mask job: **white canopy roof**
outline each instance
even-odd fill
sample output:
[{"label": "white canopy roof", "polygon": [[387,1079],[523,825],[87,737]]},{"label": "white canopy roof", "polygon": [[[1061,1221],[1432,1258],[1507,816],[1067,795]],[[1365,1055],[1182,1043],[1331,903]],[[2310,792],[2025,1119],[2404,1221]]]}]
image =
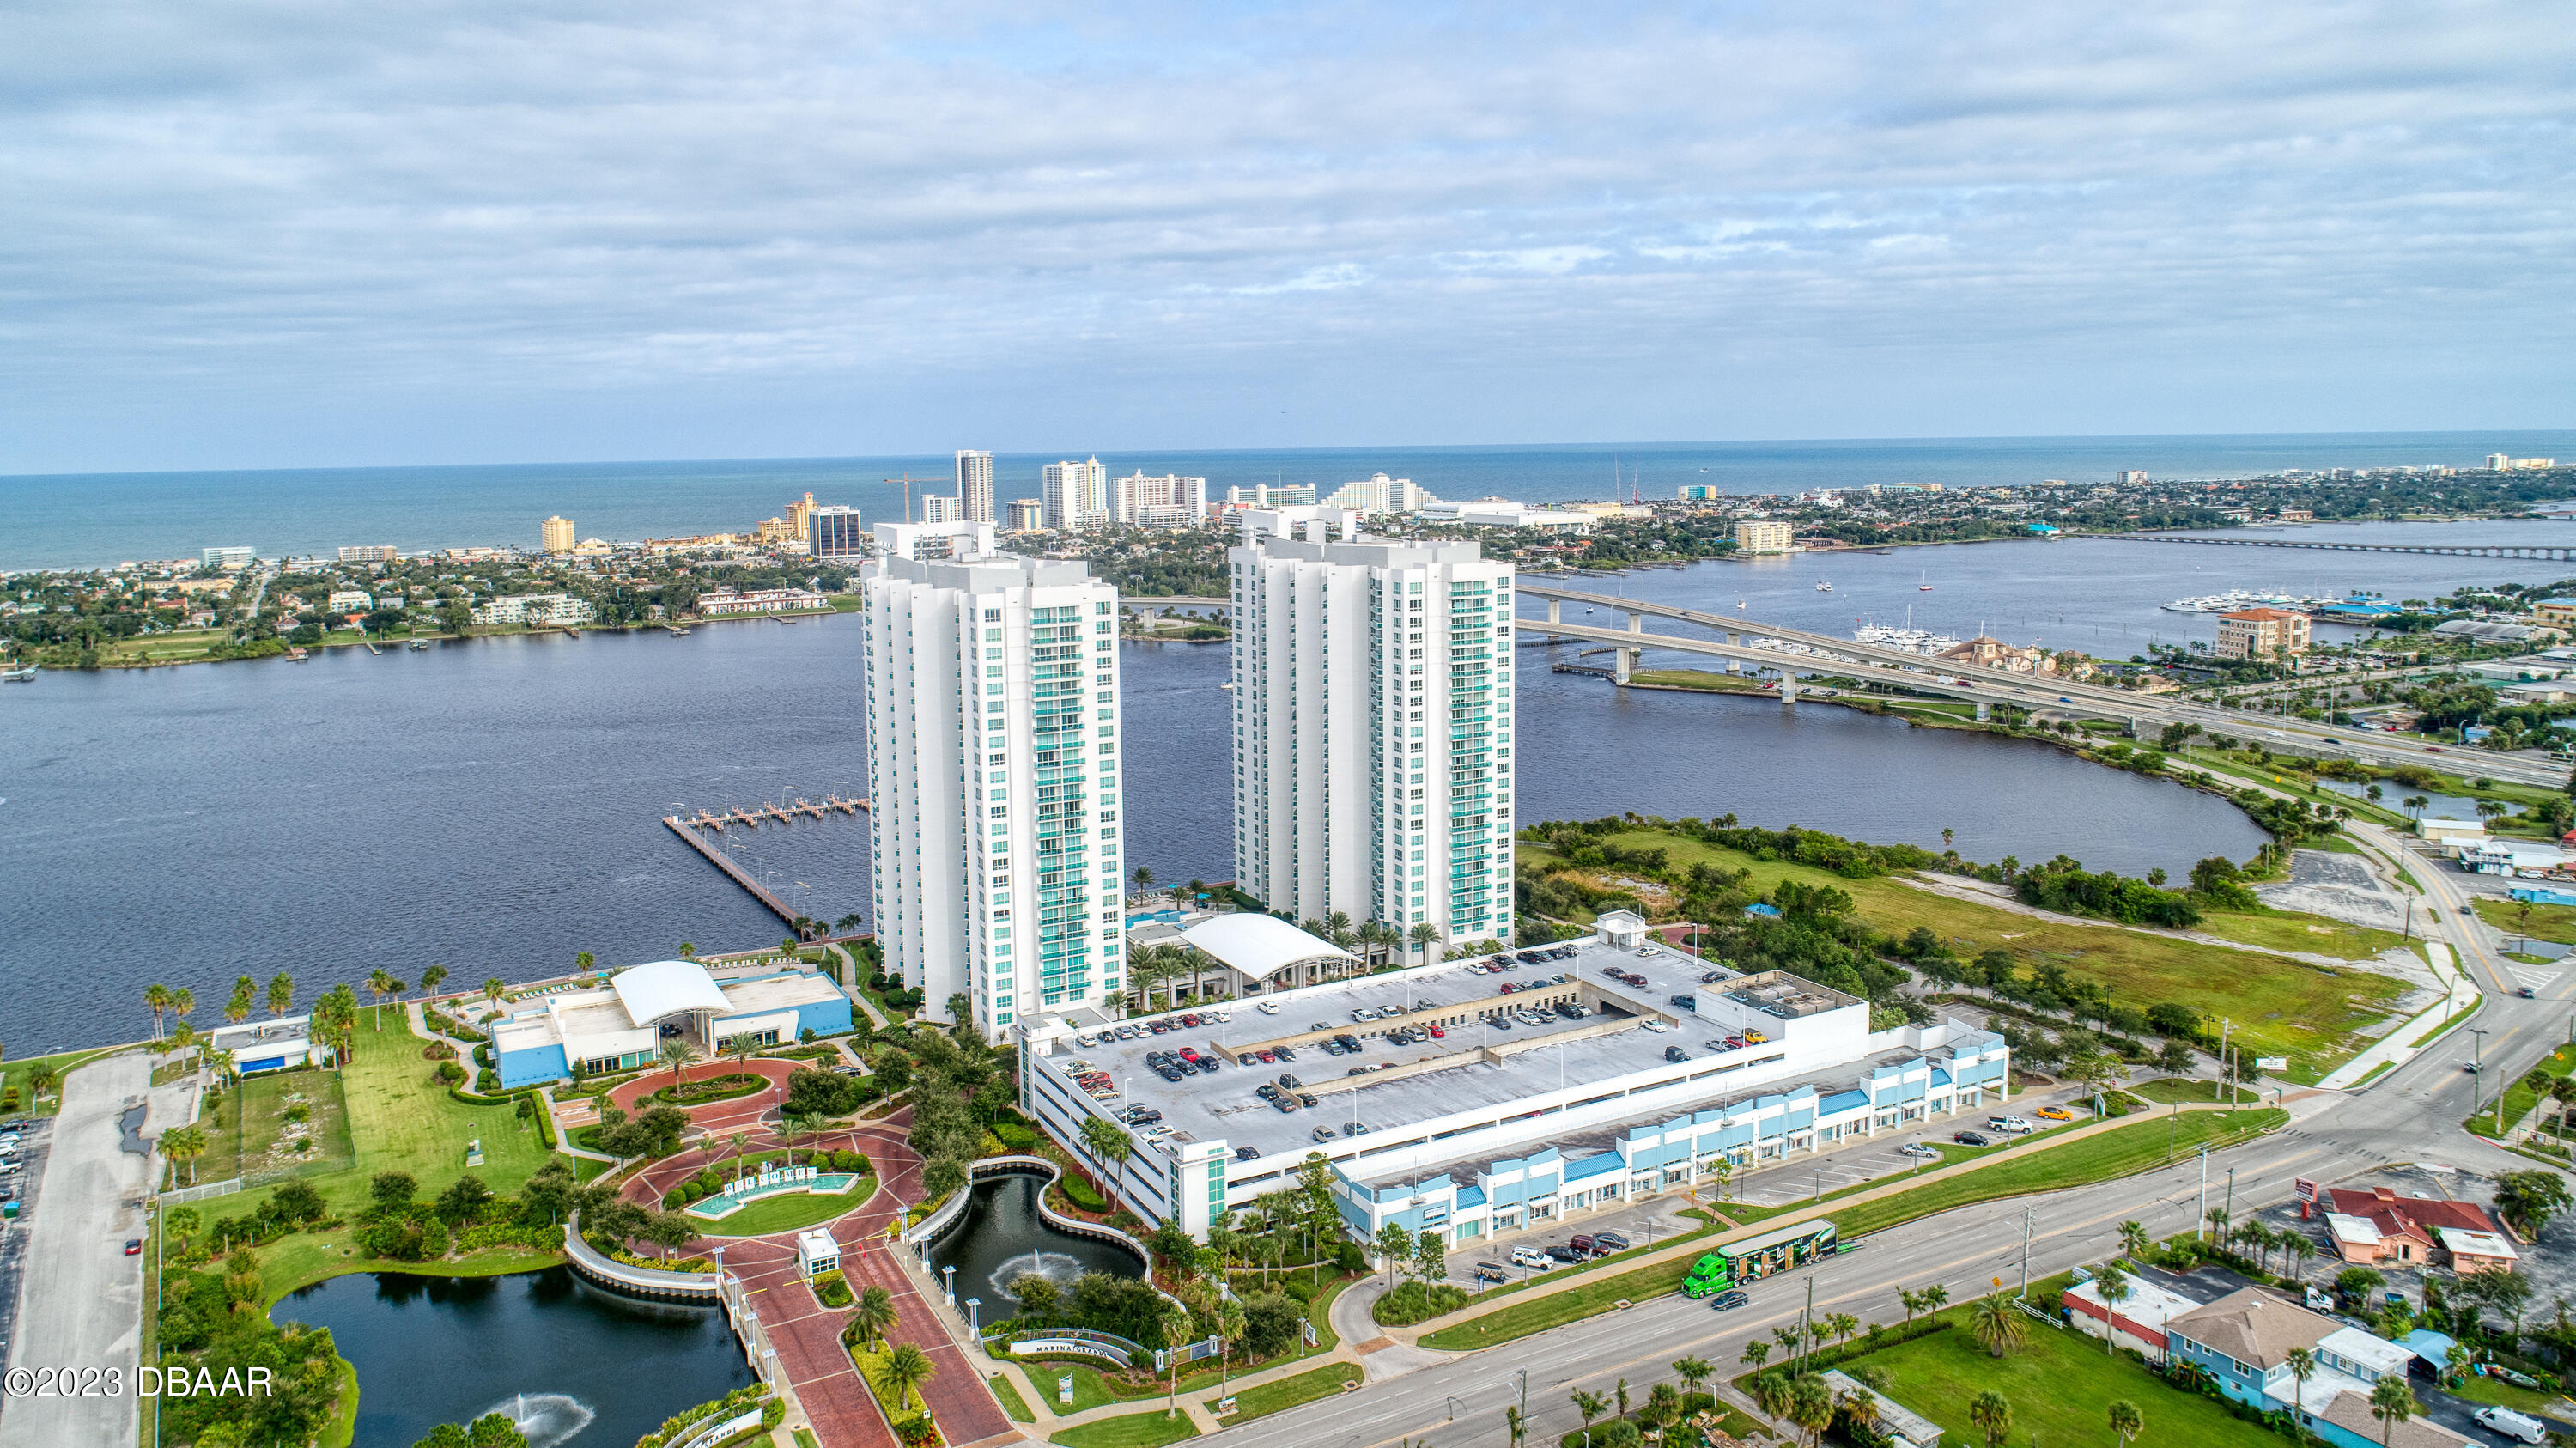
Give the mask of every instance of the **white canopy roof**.
[{"label": "white canopy roof", "polygon": [[704,1010],[722,1014],[731,1010],[730,1002],[702,965],[692,961],[668,960],[636,966],[613,976],[612,985],[632,1022],[641,1027],[684,1012]]},{"label": "white canopy roof", "polygon": [[1265,914],[1242,912],[1217,916],[1181,932],[1183,940],[1246,977],[1266,981],[1294,964],[1321,960],[1356,961],[1358,957],[1291,924]]}]

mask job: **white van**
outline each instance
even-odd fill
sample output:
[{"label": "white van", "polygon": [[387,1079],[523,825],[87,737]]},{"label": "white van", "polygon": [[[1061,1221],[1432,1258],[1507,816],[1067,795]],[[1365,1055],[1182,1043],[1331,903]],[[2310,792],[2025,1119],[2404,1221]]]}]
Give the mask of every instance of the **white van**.
[{"label": "white van", "polygon": [[2487,1407],[2473,1413],[2473,1419],[2481,1426],[2500,1435],[2530,1444],[2541,1444],[2547,1436],[2546,1427],[2537,1419],[2504,1407]]}]

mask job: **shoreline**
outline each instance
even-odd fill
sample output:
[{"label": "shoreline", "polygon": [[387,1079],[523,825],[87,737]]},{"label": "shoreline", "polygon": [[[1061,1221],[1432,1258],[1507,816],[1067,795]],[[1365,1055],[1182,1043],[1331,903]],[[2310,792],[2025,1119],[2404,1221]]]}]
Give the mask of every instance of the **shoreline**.
[{"label": "shoreline", "polygon": [[480,626],[465,633],[410,633],[382,638],[326,638],[310,645],[290,645],[282,635],[243,646],[256,651],[231,656],[181,659],[104,659],[89,668],[30,659],[20,661],[45,673],[79,673],[136,670],[289,658],[289,649],[300,647],[310,652],[367,647],[372,653],[407,650],[414,641],[434,644],[553,634],[671,632],[716,624],[833,618],[856,609],[830,608],[686,618],[677,622],[649,621],[611,624],[517,625]]}]

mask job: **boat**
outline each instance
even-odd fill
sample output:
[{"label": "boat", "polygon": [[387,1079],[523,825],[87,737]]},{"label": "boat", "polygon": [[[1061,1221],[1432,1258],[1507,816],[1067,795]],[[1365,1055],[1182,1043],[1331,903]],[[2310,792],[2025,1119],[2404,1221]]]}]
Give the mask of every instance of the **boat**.
[{"label": "boat", "polygon": [[300,646],[289,646],[286,657],[292,662],[303,662],[308,660],[310,656],[307,650]]},{"label": "boat", "polygon": [[415,651],[427,651],[431,646],[427,640],[415,638],[410,643],[409,647]]},{"label": "boat", "polygon": [[1918,584],[1918,591],[1932,591],[1933,586],[1928,583],[1928,571],[1921,575]]},{"label": "boat", "polygon": [[1231,691],[1236,690],[1237,686],[1233,681],[1228,681],[1223,683],[1219,686],[1221,690]]},{"label": "boat", "polygon": [[2160,605],[2161,610],[2185,614],[2221,613],[2250,608],[2275,608],[2309,613],[2325,605],[2319,600],[2274,592],[2256,592],[2238,589],[2220,594],[2180,599]]},{"label": "boat", "polygon": [[37,665],[29,664],[16,667],[0,669],[0,681],[20,683],[33,682],[39,670]]},{"label": "boat", "polygon": [[1852,636],[1855,642],[1883,648],[1896,649],[1931,656],[1956,647],[1961,641],[1950,635],[1907,627],[1864,625],[1854,629]]},{"label": "boat", "polygon": [[1832,585],[1826,581],[1819,581],[1814,585],[1815,591],[1822,593],[1831,593],[1833,590]]}]

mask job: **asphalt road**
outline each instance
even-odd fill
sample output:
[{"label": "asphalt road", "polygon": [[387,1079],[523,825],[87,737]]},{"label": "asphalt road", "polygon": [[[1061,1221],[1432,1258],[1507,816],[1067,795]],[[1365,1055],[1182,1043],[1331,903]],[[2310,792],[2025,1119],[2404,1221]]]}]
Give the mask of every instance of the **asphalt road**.
[{"label": "asphalt road", "polygon": [[[1674,1294],[1488,1350],[1449,1356],[1396,1348],[1370,1358],[1371,1382],[1361,1390],[1220,1434],[1239,1448],[1376,1448],[1409,1436],[1447,1447],[1506,1442],[1503,1409],[1527,1395],[1530,1443],[1547,1442],[1582,1425],[1568,1395],[1577,1389],[1607,1393],[1623,1377],[1639,1395],[1650,1382],[1670,1379],[1673,1359],[1699,1355],[1733,1376],[1745,1345],[1799,1319],[1811,1285],[1817,1313],[1848,1312],[1865,1322],[1901,1320],[1896,1289],[1945,1284],[1954,1302],[2023,1280],[2025,1226],[2031,1280],[2116,1254],[2120,1223],[2137,1219],[2159,1236],[2191,1229],[2203,1214],[2203,1163],[2196,1158],[2151,1173],[2060,1193],[1965,1208],[1872,1235],[1862,1250],[1753,1286],[1749,1305],[1725,1315]],[[2311,1094],[2289,1103],[2294,1121],[2281,1132],[2207,1158],[2207,1204],[2232,1203],[2236,1214],[2289,1199],[2296,1177],[2329,1183],[2396,1161],[2437,1162],[2490,1174],[2534,1165],[2460,1131],[2481,1079],[2461,1069],[2474,1040],[2463,1031],[2358,1091]],[[2566,1039],[2576,983],[2561,977],[2534,1000],[2519,1000],[2510,968],[2463,919],[2468,896],[2436,867],[2404,854],[2394,835],[2358,824],[2354,832],[2406,862],[2440,915],[2442,931],[2487,996],[2474,1025],[2484,1030],[2485,1080],[2505,1083]],[[1411,1368],[1383,1378],[1377,1356]]]},{"label": "asphalt road", "polygon": [[150,1060],[136,1052],[96,1061],[68,1073],[43,1175],[41,1206],[30,1225],[27,1270],[19,1298],[18,1332],[10,1344],[8,1363],[13,1381],[19,1370],[113,1368],[121,1391],[84,1396],[16,1396],[0,1400],[0,1437],[11,1443],[105,1445],[132,1442],[135,1433],[143,1285],[142,1258],[123,1255],[122,1242],[145,1234],[140,1205],[152,1157],[126,1151],[121,1116],[149,1091]]},{"label": "asphalt road", "polygon": [[7,1362],[9,1345],[17,1339],[19,1292],[25,1273],[32,1228],[37,1208],[36,1197],[48,1157],[52,1122],[40,1117],[28,1120],[22,1127],[22,1155],[18,1158],[21,1170],[7,1179],[14,1188],[20,1208],[19,1219],[0,1226],[0,1363]]}]

